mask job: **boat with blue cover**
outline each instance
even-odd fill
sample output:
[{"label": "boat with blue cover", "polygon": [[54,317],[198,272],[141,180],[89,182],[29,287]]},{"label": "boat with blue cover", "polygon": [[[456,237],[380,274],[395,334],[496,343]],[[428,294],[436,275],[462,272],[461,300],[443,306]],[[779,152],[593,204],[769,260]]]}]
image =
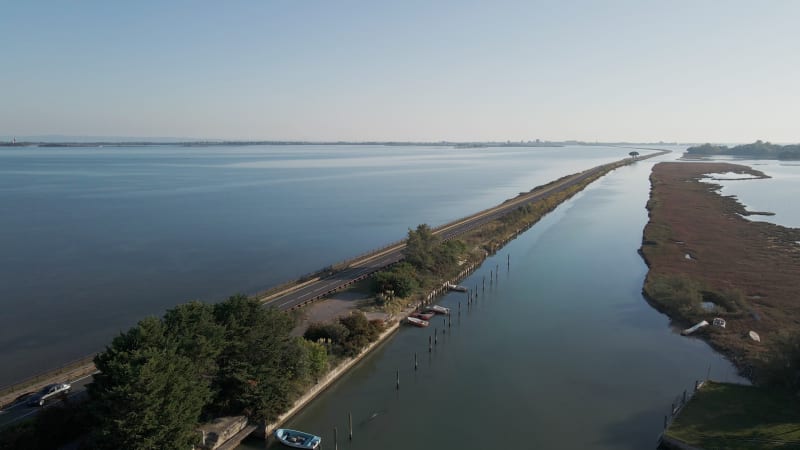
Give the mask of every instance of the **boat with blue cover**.
[{"label": "boat with blue cover", "polygon": [[280,428],[274,431],[275,437],[283,444],[291,447],[305,449],[314,449],[318,448],[321,442],[321,437],[308,433],[290,429]]}]

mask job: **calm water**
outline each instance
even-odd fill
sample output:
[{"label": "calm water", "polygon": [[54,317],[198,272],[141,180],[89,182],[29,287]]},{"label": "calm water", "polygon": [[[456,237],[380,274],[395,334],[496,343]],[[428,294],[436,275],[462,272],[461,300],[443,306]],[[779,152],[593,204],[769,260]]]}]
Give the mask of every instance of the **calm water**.
[{"label": "calm water", "polygon": [[715,157],[714,160],[723,161],[749,166],[768,175],[771,179],[713,181],[723,186],[721,195],[735,195],[742,204],[750,211],[773,212],[774,216],[753,215],[746,217],[750,220],[769,222],[788,227],[800,227],[800,208],[795,204],[800,196],[800,162],[796,161],[761,160],[753,160],[725,157]]},{"label": "calm water", "polygon": [[0,148],[0,250],[0,386],[100,349],[115,335],[146,315],[160,315],[166,308],[191,299],[215,301],[237,292],[253,292],[402,238],[408,228],[423,222],[438,225],[490,206],[566,174],[625,157],[630,149],[603,147],[458,149],[437,147],[334,146],[258,146],[252,147]]},{"label": "calm water", "polygon": [[[487,291],[468,312],[463,294],[450,294],[441,303],[461,312],[429,356],[426,343],[433,330],[404,327],[392,339],[290,421],[287,426],[321,434],[324,448],[333,449],[333,427],[338,427],[340,449],[481,449],[504,448],[582,449],[652,449],[674,397],[710,371],[712,378],[741,382],[730,364],[701,341],[679,336],[667,318],[649,307],[640,294],[646,267],[637,253],[647,216],[644,206],[648,198],[651,161],[630,167],[621,168],[592,185],[507,246],[462,284],[475,287],[487,278]],[[354,442],[346,441],[347,412],[354,414]],[[489,285],[489,271],[500,265],[500,283]],[[420,370],[413,371],[413,353],[420,353]],[[264,448],[264,442],[253,441],[242,448]],[[395,370],[400,370],[401,388],[395,391]],[[440,317],[432,323],[441,331],[444,325]],[[506,267],[507,255],[511,257],[510,269]]]}]

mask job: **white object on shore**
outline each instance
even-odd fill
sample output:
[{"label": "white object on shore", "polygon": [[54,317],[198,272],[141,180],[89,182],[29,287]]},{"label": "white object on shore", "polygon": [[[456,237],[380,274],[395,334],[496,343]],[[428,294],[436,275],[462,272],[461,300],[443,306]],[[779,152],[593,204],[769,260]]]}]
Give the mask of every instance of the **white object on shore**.
[{"label": "white object on shore", "polygon": [[706,321],[704,320],[689,328],[682,331],[681,334],[685,336],[691,334],[701,328],[709,325],[710,324]]},{"label": "white object on shore", "polygon": [[716,326],[723,328],[726,328],[726,321],[723,319],[718,317],[713,319],[712,323],[715,327]]},{"label": "white object on shore", "polygon": [[748,334],[749,336],[753,341],[760,342],[760,336],[756,332],[751,330]]}]

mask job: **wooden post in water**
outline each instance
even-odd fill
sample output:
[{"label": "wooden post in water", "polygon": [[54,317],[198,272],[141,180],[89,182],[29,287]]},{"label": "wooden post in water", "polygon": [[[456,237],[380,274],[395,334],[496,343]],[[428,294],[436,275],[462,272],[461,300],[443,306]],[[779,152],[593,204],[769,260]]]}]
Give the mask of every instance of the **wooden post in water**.
[{"label": "wooden post in water", "polygon": [[436,327],[434,330],[434,345],[438,344],[438,330]]},{"label": "wooden post in water", "polygon": [[430,335],[429,336],[429,352],[433,351],[432,350],[432,339]]},{"label": "wooden post in water", "polygon": [[337,427],[334,427],[334,449],[337,450],[338,450],[338,432]]},{"label": "wooden post in water", "polygon": [[400,381],[399,372],[399,368],[396,373],[396,389],[399,390],[400,386]]},{"label": "wooden post in water", "polygon": [[451,317],[453,316],[449,315],[448,316],[448,328],[450,328],[452,324],[452,320]]},{"label": "wooden post in water", "polygon": [[349,440],[351,440],[352,442],[353,436],[353,425],[352,414],[351,411],[348,415],[349,421]]},{"label": "wooden post in water", "polygon": [[510,254],[508,254],[507,259],[507,268],[511,269],[510,268]]},{"label": "wooden post in water", "polygon": [[664,427],[663,427],[665,431],[667,429],[668,421],[668,417],[666,414],[664,417]]},{"label": "wooden post in water", "polygon": [[482,291],[486,292],[485,291],[485,276],[484,274],[482,281]]},{"label": "wooden post in water", "polygon": [[686,402],[687,391],[685,389],[683,393],[682,404],[686,405],[685,404]]},{"label": "wooden post in water", "polygon": [[418,368],[418,361],[417,354],[415,351],[414,356],[414,366],[415,372]]}]

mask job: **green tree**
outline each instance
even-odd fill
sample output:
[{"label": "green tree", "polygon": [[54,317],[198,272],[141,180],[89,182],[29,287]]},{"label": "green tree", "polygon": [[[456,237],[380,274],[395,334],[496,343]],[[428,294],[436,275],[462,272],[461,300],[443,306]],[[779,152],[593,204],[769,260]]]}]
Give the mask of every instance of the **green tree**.
[{"label": "green tree", "polygon": [[146,318],[135,327],[114,339],[109,347],[95,358],[96,367],[100,372],[94,376],[94,382],[89,387],[90,405],[95,423],[93,438],[95,448],[124,449],[187,449],[197,441],[196,425],[208,394],[208,385],[198,378],[198,367],[194,360],[180,353],[179,348],[174,338],[168,336],[162,321],[156,318]]},{"label": "green tree", "polygon": [[420,270],[430,270],[434,264],[434,257],[433,252],[434,248],[438,242],[438,239],[427,224],[419,224],[416,230],[408,229],[408,236],[403,254],[406,261]]},{"label": "green tree", "polygon": [[456,267],[460,259],[466,251],[466,246],[462,241],[454,239],[438,244],[434,251],[434,267],[436,272],[442,274],[454,267]]},{"label": "green tree", "polygon": [[[209,386],[218,370],[217,359],[222,350],[225,343],[225,328],[215,322],[213,305],[195,301],[179,305],[167,311],[163,318],[166,333],[177,345],[179,353],[190,358],[195,362],[199,377],[204,385]],[[205,403],[211,401],[211,393],[209,389]]]},{"label": "green tree", "polygon": [[419,287],[419,283],[416,270],[412,265],[407,262],[400,262],[388,270],[379,272],[375,276],[375,288],[376,292],[384,292],[391,289],[397,297],[405,297],[411,294],[415,289]]},{"label": "green tree", "polygon": [[297,359],[303,356],[294,351],[295,345],[289,334],[294,324],[291,316],[274,308],[264,308],[258,301],[242,295],[236,295],[214,306],[214,313],[217,323],[225,327],[225,345],[217,360],[219,370],[213,384],[215,392],[214,409],[222,413],[245,414],[255,419],[273,420],[290,405],[293,388],[292,381],[299,366]]}]

